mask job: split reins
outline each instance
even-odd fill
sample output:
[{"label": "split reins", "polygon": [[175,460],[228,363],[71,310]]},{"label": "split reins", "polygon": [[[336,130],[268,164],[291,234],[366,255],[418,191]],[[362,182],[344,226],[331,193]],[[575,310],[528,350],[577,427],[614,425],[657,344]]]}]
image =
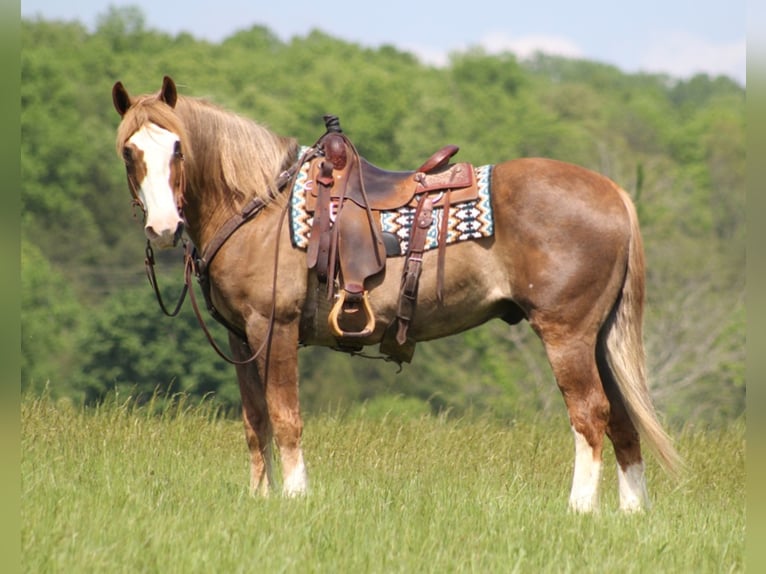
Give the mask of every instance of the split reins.
[{"label": "split reins", "polygon": [[[157,280],[154,268],[156,263],[152,246],[148,239],[145,251],[145,268],[148,280],[154,292],[159,305],[164,314],[169,317],[176,317],[179,313],[188,291],[189,284],[185,282],[182,291],[172,312],[168,311],[161,293]],[[188,242],[182,238],[184,249],[186,249]]]}]

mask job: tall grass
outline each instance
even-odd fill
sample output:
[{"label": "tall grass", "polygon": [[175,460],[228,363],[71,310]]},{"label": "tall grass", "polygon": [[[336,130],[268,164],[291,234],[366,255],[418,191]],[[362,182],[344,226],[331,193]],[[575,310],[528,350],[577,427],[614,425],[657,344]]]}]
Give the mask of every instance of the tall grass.
[{"label": "tall grass", "polygon": [[300,499],[252,498],[247,493],[247,457],[241,423],[218,417],[209,407],[182,403],[164,415],[117,401],[89,412],[35,397],[22,401],[22,560],[25,572],[352,572],[734,572],[743,570],[745,514],[744,477],[744,424],[736,424],[721,432],[684,431],[677,443],[690,468],[680,482],[672,482],[649,460],[649,481],[655,505],[649,513],[627,517],[618,512],[613,458],[607,459],[601,512],[594,516],[573,515],[566,510],[573,450],[566,420],[538,421],[505,427],[492,421],[326,415],[306,421],[305,448],[310,474],[310,495]]}]

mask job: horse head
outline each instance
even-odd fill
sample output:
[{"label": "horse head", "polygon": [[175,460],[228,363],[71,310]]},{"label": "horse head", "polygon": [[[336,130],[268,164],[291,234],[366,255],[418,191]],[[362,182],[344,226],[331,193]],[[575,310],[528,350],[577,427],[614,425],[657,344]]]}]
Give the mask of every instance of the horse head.
[{"label": "horse head", "polygon": [[122,120],[118,130],[117,149],[125,164],[129,186],[134,201],[145,214],[145,233],[149,241],[156,247],[169,247],[176,244],[183,230],[184,223],[182,213],[185,179],[182,130],[174,111],[178,98],[175,84],[170,77],[165,75],[160,93],[132,99],[121,82],[116,82],[112,91],[113,103]]}]

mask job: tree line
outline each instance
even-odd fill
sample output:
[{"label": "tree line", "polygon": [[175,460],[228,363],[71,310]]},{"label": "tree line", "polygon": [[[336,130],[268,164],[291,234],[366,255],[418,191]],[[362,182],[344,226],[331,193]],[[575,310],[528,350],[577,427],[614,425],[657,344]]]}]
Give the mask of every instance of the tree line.
[{"label": "tree line", "polygon": [[[322,115],[335,113],[364,156],[385,168],[408,169],[446,143],[458,143],[461,159],[479,164],[526,156],[546,156],[579,164],[608,175],[633,194],[639,213],[648,259],[646,338],[652,383],[659,405],[673,421],[720,425],[744,412],[745,89],[730,78],[699,75],[685,81],[657,74],[629,74],[599,62],[538,55],[523,62],[510,53],[490,56],[477,48],[452,55],[448,65],[434,68],[391,46],[369,48],[339,40],[318,30],[283,42],[267,28],[257,25],[216,43],[150,29],[138,7],[108,8],[92,32],[80,23],[35,19],[22,21],[21,145],[22,197],[22,390],[79,402],[95,402],[116,389],[126,393],[182,392],[211,397],[226,409],[236,410],[239,398],[232,369],[211,352],[188,306],[175,321],[161,316],[143,274],[144,241],[139,218],[131,208],[123,168],[113,149],[118,117],[112,107],[110,88],[119,79],[134,93],[156,91],[164,74],[172,75],[183,94],[204,97],[309,144],[323,132]],[[323,349],[310,348],[300,351],[302,403],[308,412],[331,408],[408,408],[416,412],[486,413],[510,419],[563,407],[539,342],[525,323],[512,328],[494,321],[476,330],[419,346],[414,361],[400,375],[392,364],[349,357]],[[180,253],[162,253],[160,281],[170,298],[180,287]]]}]

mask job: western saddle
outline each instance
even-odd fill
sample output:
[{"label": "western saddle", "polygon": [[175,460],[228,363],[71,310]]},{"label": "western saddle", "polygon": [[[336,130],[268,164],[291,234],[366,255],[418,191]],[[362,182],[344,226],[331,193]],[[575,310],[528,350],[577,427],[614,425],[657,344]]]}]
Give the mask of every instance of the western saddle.
[{"label": "western saddle", "polygon": [[[436,152],[415,171],[385,171],[365,161],[343,132],[337,116],[325,116],[326,132],[315,145],[315,155],[309,167],[306,198],[307,210],[313,217],[307,252],[307,266],[315,271],[320,282],[327,285],[328,299],[335,299],[327,321],[340,349],[353,352],[361,350],[360,340],[371,335],[375,328],[375,317],[368,299],[367,281],[384,270],[387,256],[406,255],[399,296],[396,321],[387,327],[380,351],[398,362],[411,361],[415,343],[406,336],[414,314],[426,235],[433,224],[433,208],[444,208],[438,237],[437,299],[442,302],[445,250],[450,204],[477,200],[478,192],[473,166],[467,163],[449,164],[449,160],[459,151],[458,146],[448,145]],[[401,253],[398,238],[381,231],[380,212],[397,210],[403,207],[414,208],[406,254]]]}]

